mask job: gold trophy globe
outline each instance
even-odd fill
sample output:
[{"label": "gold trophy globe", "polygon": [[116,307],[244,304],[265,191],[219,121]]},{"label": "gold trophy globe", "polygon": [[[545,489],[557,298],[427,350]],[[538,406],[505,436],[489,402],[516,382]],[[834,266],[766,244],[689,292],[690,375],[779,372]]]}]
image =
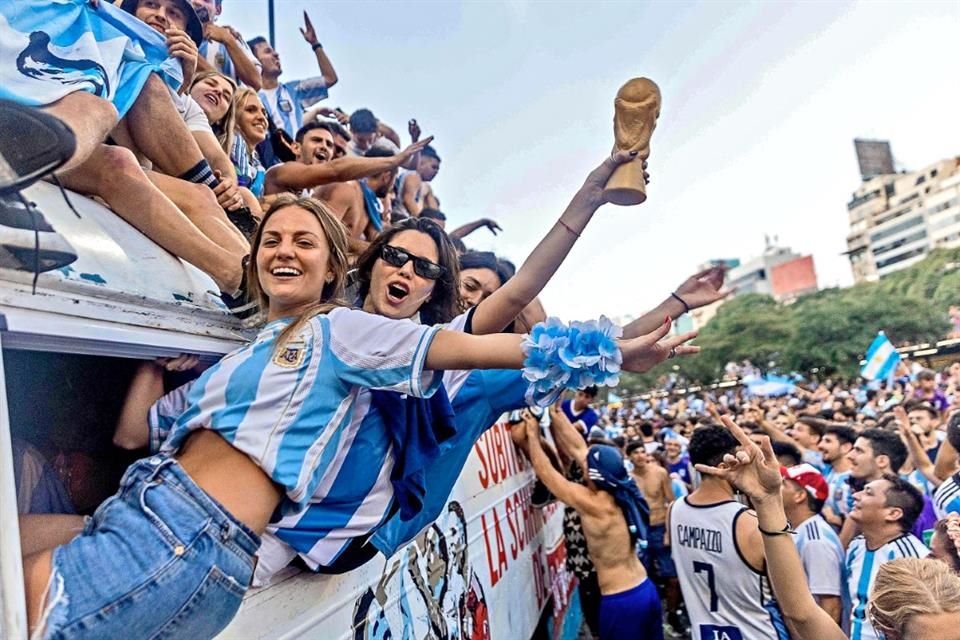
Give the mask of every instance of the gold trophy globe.
[{"label": "gold trophy globe", "polygon": [[646,78],[635,78],[630,80],[619,89],[615,100],[614,131],[615,139],[614,154],[618,151],[637,151],[636,158],[618,166],[609,179],[604,190],[606,200],[614,204],[625,206],[640,204],[646,199],[643,163],[650,155],[650,141],[661,108],[661,94],[658,86],[652,81]]}]

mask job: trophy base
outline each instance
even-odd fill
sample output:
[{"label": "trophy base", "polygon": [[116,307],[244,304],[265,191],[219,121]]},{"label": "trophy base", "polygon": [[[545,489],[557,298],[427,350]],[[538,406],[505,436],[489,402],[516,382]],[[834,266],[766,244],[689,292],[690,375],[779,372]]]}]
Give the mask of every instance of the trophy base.
[{"label": "trophy base", "polygon": [[629,206],[643,203],[646,199],[643,162],[640,158],[618,166],[609,179],[603,192],[604,197],[608,202],[622,206]]}]

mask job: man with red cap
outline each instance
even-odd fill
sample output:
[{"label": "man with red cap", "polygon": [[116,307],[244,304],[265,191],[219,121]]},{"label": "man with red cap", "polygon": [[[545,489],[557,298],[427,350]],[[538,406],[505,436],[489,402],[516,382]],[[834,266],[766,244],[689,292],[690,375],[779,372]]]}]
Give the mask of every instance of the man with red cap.
[{"label": "man with red cap", "polygon": [[788,467],[781,466],[781,474],[784,479],[781,490],[786,514],[796,533],[795,541],[800,555],[810,590],[820,606],[837,622],[841,621],[842,607],[844,549],[837,534],[820,514],[825,501],[829,495],[829,487],[821,472],[809,463]]}]

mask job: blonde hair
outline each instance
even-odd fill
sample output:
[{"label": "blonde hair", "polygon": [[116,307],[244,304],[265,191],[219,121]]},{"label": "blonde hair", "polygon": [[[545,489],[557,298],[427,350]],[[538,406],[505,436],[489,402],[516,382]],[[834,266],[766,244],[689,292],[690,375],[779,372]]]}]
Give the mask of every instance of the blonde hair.
[{"label": "blonde hair", "polygon": [[224,79],[232,86],[234,93],[233,98],[229,101],[226,113],[218,122],[210,123],[221,146],[228,157],[230,157],[234,140],[234,133],[236,122],[236,97],[238,89],[236,82],[231,78],[217,71],[209,71],[197,74],[190,86],[189,91],[191,92],[198,82],[213,76],[218,76]]},{"label": "blonde hair", "polygon": [[321,201],[308,197],[299,197],[289,194],[283,194],[276,198],[263,217],[251,242],[251,252],[247,267],[246,280],[248,284],[248,297],[257,302],[262,313],[269,309],[269,299],[260,285],[257,263],[257,256],[262,240],[264,227],[272,215],[289,207],[298,207],[314,215],[318,221],[328,244],[329,254],[327,269],[334,276],[324,287],[318,300],[303,312],[281,333],[276,342],[276,351],[281,352],[290,337],[297,334],[303,326],[314,316],[328,312],[335,308],[346,305],[343,299],[349,265],[348,254],[348,235],[342,223]]},{"label": "blonde hair", "polygon": [[884,564],[878,571],[869,600],[868,609],[870,620],[876,629],[884,633],[888,640],[906,640],[906,628],[914,616],[923,615],[960,612],[960,577],[945,563],[933,559],[901,558]]},{"label": "blonde hair", "polygon": [[[241,86],[234,95],[233,104],[233,109],[235,114],[240,112],[243,108],[245,101],[248,97],[253,97],[263,109],[258,93],[251,88],[246,86]],[[244,140],[248,155],[252,157],[255,148]],[[236,115],[233,130],[238,126]],[[267,116],[268,124],[270,119]]]}]

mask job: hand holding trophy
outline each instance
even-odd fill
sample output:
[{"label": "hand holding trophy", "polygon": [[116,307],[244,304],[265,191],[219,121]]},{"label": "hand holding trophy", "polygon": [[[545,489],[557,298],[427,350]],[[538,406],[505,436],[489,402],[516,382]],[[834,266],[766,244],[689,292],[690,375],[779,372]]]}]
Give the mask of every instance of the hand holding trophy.
[{"label": "hand holding trophy", "polygon": [[660,111],[661,95],[658,86],[652,81],[646,78],[633,78],[622,86],[616,96],[614,123],[615,145],[613,151],[637,151],[636,158],[617,167],[607,182],[604,192],[605,199],[612,203],[625,206],[639,204],[646,200],[643,164],[650,154],[650,140]]}]

